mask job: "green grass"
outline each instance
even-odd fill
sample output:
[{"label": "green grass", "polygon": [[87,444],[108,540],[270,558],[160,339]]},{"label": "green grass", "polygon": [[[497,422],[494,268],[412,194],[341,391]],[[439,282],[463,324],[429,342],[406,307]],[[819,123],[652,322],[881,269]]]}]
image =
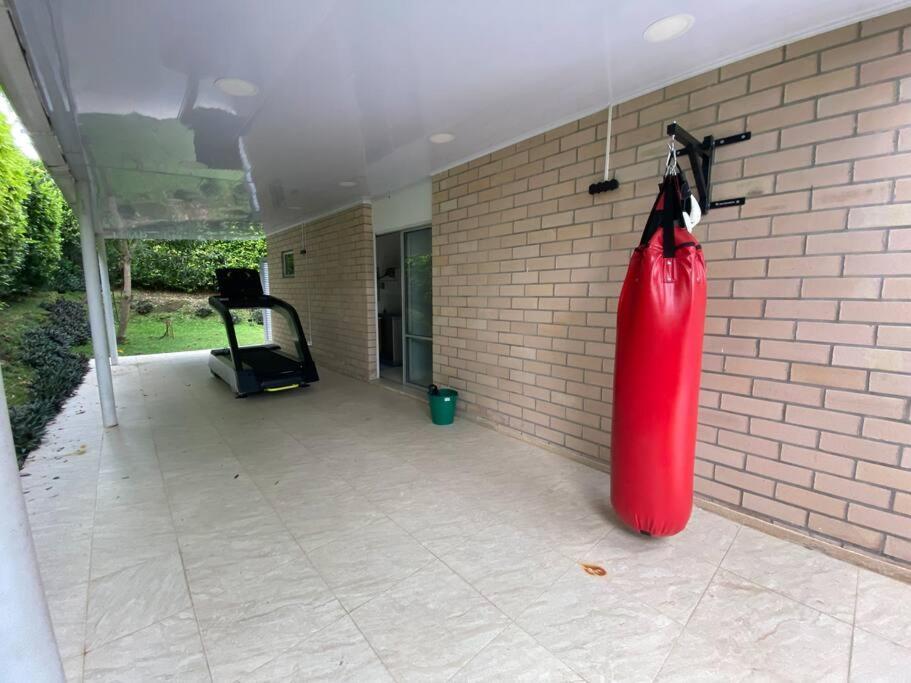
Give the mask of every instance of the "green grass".
[{"label": "green grass", "polygon": [[40,303],[53,301],[60,297],[77,300],[85,298],[82,293],[73,293],[61,295],[51,292],[40,292],[7,302],[0,302],[0,358],[7,401],[10,406],[19,405],[26,402],[28,398],[28,388],[32,373],[31,369],[19,361],[20,338],[23,332],[39,325],[47,315],[46,311],[40,307]]},{"label": "green grass", "polygon": [[[202,318],[178,313],[170,314],[153,313],[145,316],[135,314],[131,316],[125,342],[118,345],[118,351],[122,355],[154,354],[181,351],[218,348],[227,346],[227,336],[221,318],[214,314],[206,318]],[[263,344],[263,327],[244,320],[235,324],[235,329],[239,345]],[[172,322],[174,337],[163,337],[165,326],[164,317],[169,317]]]}]

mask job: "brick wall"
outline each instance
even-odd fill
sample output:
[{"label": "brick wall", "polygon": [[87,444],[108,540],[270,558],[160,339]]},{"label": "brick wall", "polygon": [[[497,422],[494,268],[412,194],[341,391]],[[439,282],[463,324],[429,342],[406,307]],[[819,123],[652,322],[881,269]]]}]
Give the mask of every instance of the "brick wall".
[{"label": "brick wall", "polygon": [[699,137],[753,131],[753,140],[717,151],[714,198],[748,196],[746,206],[713,210],[696,231],[705,246],[710,282],[701,401],[696,488],[699,495],[816,536],[897,561],[911,562],[911,160],[911,11],[902,11],[761,54],[621,104],[614,109],[612,161],[621,189],[592,197],[585,190],[602,174],[607,112],[592,115],[438,174],[433,180],[434,380],[458,388],[470,414],[554,446],[609,461],[612,365],[617,298],[632,247],[638,242],[663,166],[666,124],[675,119]]},{"label": "brick wall", "polygon": [[[373,264],[374,239],[370,205],[358,205],[306,224],[267,236],[267,246],[272,294],[289,302],[297,309],[318,368],[327,368],[364,380],[376,377],[376,325],[375,276]],[[295,257],[295,276],[287,278],[282,276],[281,253],[291,249]],[[288,332],[280,316],[273,315],[274,339],[282,346],[289,344]],[[302,247],[306,250],[306,254],[299,254]]]}]

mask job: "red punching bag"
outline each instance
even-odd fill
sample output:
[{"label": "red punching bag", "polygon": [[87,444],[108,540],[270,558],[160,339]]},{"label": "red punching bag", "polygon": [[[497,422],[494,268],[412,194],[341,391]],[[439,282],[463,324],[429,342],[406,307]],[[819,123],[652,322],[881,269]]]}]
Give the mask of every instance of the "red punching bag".
[{"label": "red punching bag", "polygon": [[615,363],[611,453],[611,502],[622,521],[643,534],[662,536],[676,534],[685,527],[692,509],[694,458],[706,297],[706,271],[701,246],[685,228],[680,225],[685,183],[676,175],[669,175],[662,184],[639,244],[633,253],[619,299]]}]

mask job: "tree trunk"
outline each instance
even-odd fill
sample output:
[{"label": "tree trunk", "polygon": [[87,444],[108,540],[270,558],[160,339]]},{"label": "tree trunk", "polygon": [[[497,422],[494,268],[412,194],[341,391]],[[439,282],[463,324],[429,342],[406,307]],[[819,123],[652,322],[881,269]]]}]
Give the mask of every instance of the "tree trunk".
[{"label": "tree trunk", "polygon": [[131,268],[131,261],[132,255],[130,242],[124,239],[120,241],[120,245],[122,269],[123,282],[118,321],[118,325],[116,338],[118,343],[124,343],[131,311],[132,295]]}]

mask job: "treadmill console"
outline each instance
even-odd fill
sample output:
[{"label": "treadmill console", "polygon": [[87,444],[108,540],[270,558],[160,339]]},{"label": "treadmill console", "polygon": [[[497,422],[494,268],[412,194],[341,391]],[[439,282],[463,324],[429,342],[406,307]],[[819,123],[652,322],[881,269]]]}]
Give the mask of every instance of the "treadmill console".
[{"label": "treadmill console", "polygon": [[263,290],[258,270],[246,268],[220,268],[215,270],[219,296],[231,299],[240,299],[263,296]]}]

